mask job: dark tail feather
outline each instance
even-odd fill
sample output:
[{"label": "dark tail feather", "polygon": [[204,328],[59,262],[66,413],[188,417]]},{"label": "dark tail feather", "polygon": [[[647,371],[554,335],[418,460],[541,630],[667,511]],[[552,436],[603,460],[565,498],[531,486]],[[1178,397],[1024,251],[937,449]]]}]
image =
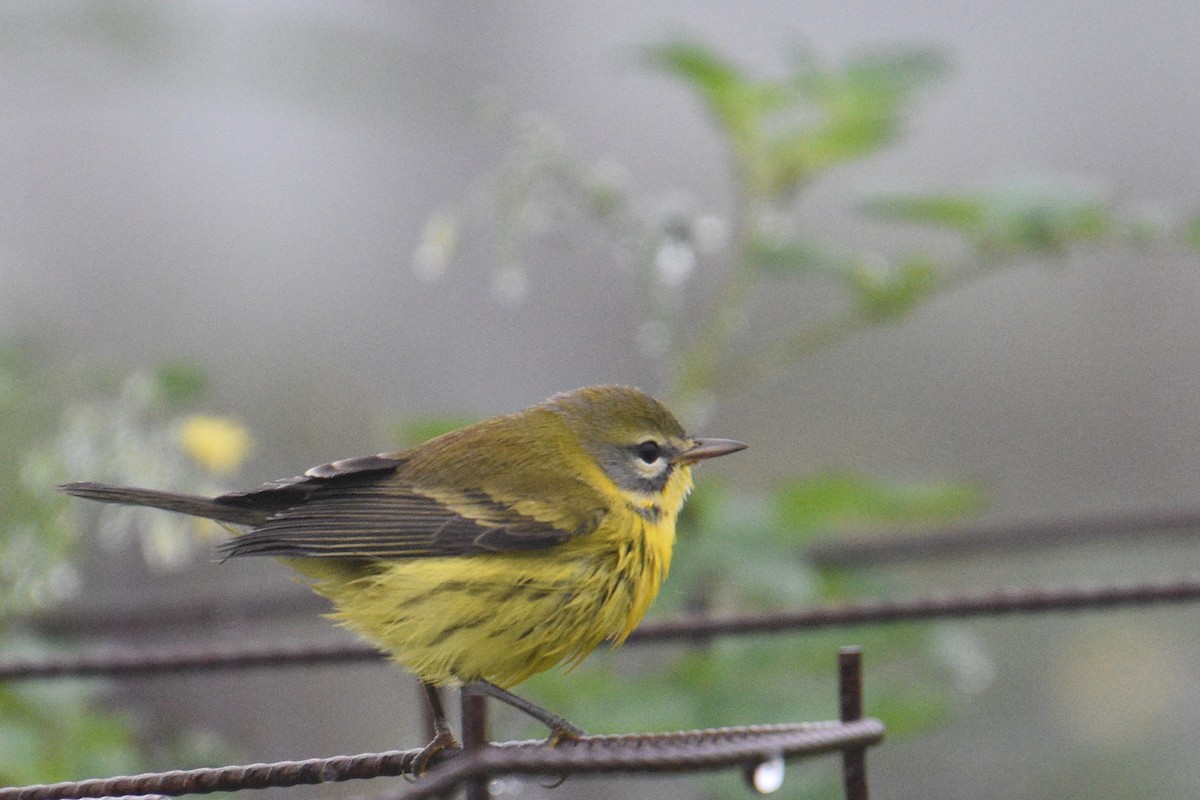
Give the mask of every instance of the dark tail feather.
[{"label": "dark tail feather", "polygon": [[59,485],[60,489],[73,496],[106,503],[151,507],[234,524],[251,525],[261,524],[267,516],[262,510],[240,507],[223,503],[218,499],[154,490],[133,488],[90,482],[78,482]]}]

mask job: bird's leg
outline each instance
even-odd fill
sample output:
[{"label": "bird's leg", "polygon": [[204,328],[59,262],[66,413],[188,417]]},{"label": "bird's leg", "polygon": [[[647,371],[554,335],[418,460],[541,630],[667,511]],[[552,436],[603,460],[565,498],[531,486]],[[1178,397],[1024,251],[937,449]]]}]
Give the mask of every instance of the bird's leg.
[{"label": "bird's leg", "polygon": [[422,681],[422,687],[425,692],[430,708],[435,737],[417,754],[412,763],[412,774],[418,777],[425,773],[431,760],[439,753],[446,749],[456,749],[461,747],[448,722],[437,688],[431,684]]},{"label": "bird's leg", "polygon": [[579,738],[587,735],[586,731],[563,717],[547,710],[489,681],[477,680],[466,685],[467,690],[479,694],[487,695],[499,700],[545,724],[551,731],[546,743],[553,746],[566,739]]}]

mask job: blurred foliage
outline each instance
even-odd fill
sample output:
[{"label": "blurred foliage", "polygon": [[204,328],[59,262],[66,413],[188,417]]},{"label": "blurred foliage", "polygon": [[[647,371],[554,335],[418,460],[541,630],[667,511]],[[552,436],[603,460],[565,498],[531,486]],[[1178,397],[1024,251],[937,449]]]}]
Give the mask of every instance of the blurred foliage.
[{"label": "blurred foliage", "polygon": [[1185,242],[1195,249],[1200,250],[1200,218],[1195,218],[1186,224],[1183,237]]},{"label": "blurred foliage", "polygon": [[102,776],[135,773],[142,763],[130,722],[121,715],[98,710],[94,706],[94,686],[59,680],[53,684],[28,684],[0,688],[0,785],[12,786],[78,779],[82,776]]},{"label": "blurred foliage", "polygon": [[[901,322],[943,293],[1006,267],[1053,263],[1083,248],[1200,242],[1200,225],[1173,230],[1129,216],[1098,191],[1037,181],[967,190],[904,191],[863,200],[863,223],[904,226],[910,242],[921,227],[930,231],[928,246],[889,253],[859,250],[853,241],[827,242],[798,226],[795,208],[809,186],[836,168],[860,161],[898,139],[922,92],[947,73],[947,59],[930,49],[871,52],[832,67],[803,52],[777,80],[752,76],[700,41],[672,40],[644,48],[644,64],[677,81],[699,101],[727,148],[734,201],[725,212],[703,211],[677,191],[660,200],[637,197],[620,166],[581,164],[548,125],[530,116],[516,120],[514,145],[493,177],[458,208],[443,209],[432,219],[413,269],[422,279],[440,278],[454,254],[445,231],[456,243],[477,218],[494,235],[502,271],[528,284],[524,255],[552,230],[581,247],[595,247],[625,270],[645,318],[636,331],[636,349],[662,367],[663,384],[657,392],[693,426],[703,424],[714,407],[739,393],[764,391],[811,354],[868,328]],[[985,498],[978,487],[938,481],[911,483],[843,471],[785,478],[768,492],[729,487],[705,476],[682,514],[673,572],[651,614],[731,614],[885,595],[896,588],[885,574],[819,570],[803,557],[806,544],[859,527],[935,525],[980,510]],[[536,676],[527,685],[548,706],[598,732],[649,730],[831,717],[834,653],[847,634],[821,631],[796,636],[723,638],[688,646],[640,648],[591,657],[566,680],[557,675]],[[869,710],[886,721],[891,737],[927,729],[945,717],[953,694],[984,689],[994,676],[990,660],[968,629],[953,625],[857,628],[850,639],[867,649]],[[785,326],[767,331],[750,325],[755,303],[783,282],[837,288],[843,298],[840,309],[827,316],[792,315]],[[837,795],[823,773],[808,770],[784,783],[784,796]],[[711,297],[683,290],[706,265],[714,270]],[[724,777],[707,784],[709,793],[741,795]],[[430,252],[439,254],[437,274],[428,268]]]},{"label": "blurred foliage", "polygon": [[62,566],[74,540],[73,530],[65,513],[66,503],[53,492],[53,480],[47,485],[42,480],[36,459],[31,456],[36,445],[55,435],[70,379],[46,367],[51,360],[32,345],[9,342],[0,344],[0,416],[8,422],[0,428],[0,613],[24,610],[54,601],[65,593],[77,582],[71,569]]},{"label": "blurred foliage", "polygon": [[826,69],[813,58],[800,53],[792,70],[781,80],[760,80],[751,78],[706,45],[680,39],[645,48],[649,64],[683,81],[707,106],[731,148],[748,200],[788,198],[806,183],[838,163],[860,159],[896,139],[914,93],[942,75],[947,67],[940,55],[927,49],[868,54],[851,60],[838,69]]},{"label": "blurred foliage", "polygon": [[[103,480],[213,488],[207,477],[212,467],[233,468],[249,445],[245,430],[230,420],[192,413],[208,384],[202,369],[182,362],[166,363],[153,373],[124,376],[64,368],[54,354],[27,343],[0,343],[0,415],[10,423],[0,427],[0,646],[6,654],[46,651],[48,643],[34,637],[35,628],[24,623],[32,615],[47,613],[84,590],[76,560],[89,550],[78,547],[73,507],[54,485],[81,476]],[[150,749],[164,751],[172,765],[215,747],[172,743],[168,737],[141,743],[130,717],[103,710],[99,683],[59,681],[0,685],[0,785],[16,785],[129,773],[145,769]],[[164,514],[131,515],[92,508],[101,524],[91,545],[139,544],[147,563],[159,569],[179,566],[198,552],[194,527]]]}]

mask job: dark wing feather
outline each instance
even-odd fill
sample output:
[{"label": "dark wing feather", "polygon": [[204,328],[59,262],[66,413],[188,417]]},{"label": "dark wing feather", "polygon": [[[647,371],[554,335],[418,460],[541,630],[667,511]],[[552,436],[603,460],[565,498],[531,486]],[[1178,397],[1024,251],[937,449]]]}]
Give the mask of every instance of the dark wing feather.
[{"label": "dark wing feather", "polygon": [[401,485],[395,481],[377,479],[317,487],[300,503],[281,510],[256,528],[222,546],[226,556],[260,555],[352,559],[390,559],[536,550],[553,546],[594,529],[604,512],[598,510],[574,529],[565,529],[520,513],[482,491],[425,490]]},{"label": "dark wing feather", "polygon": [[269,482],[253,490],[233,492],[214,498],[215,502],[229,506],[275,512],[301,504],[319,490],[375,479],[394,473],[404,462],[402,456],[381,454],[340,460],[310,468],[303,475]]}]

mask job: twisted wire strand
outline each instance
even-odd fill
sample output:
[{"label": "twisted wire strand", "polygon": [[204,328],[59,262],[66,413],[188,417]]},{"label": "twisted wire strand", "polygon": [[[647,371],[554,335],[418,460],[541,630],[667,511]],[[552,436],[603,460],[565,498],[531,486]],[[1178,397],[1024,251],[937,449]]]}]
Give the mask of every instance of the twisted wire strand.
[{"label": "twisted wire strand", "polygon": [[[419,781],[407,796],[413,798],[431,797],[474,777],[504,774],[556,775],[566,773],[633,772],[682,772],[754,764],[780,756],[793,759],[854,747],[877,745],[886,731],[880,720],[866,718],[849,722],[826,722],[748,726],[664,733],[583,737],[548,747],[541,741],[507,742],[469,751],[443,751],[435,761],[438,765]],[[171,796],[292,786],[410,774],[418,749],[252,765],[197,769],[0,789],[0,800],[59,800],[121,796]]]},{"label": "twisted wire strand", "polygon": [[[907,621],[1090,610],[1131,606],[1182,603],[1200,601],[1200,579],[1188,578],[1170,581],[1094,587],[1033,588],[900,600],[880,600],[834,607],[717,618],[683,618],[642,624],[628,639],[629,644],[687,639],[701,640],[721,635],[765,634],[810,629]],[[284,641],[176,646],[135,650],[100,649],[82,653],[16,657],[0,660],[0,680],[8,680],[70,676],[115,676],[260,667],[275,667],[380,660],[383,655],[365,643],[341,641]]]}]

